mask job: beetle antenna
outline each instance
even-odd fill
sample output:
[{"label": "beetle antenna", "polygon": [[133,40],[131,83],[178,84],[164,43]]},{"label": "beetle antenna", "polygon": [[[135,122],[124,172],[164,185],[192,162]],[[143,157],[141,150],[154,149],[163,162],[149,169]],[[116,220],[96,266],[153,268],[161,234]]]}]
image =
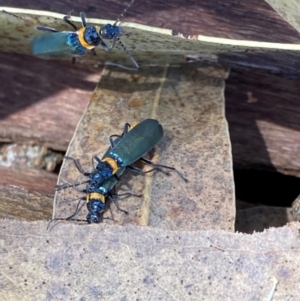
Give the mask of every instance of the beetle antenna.
[{"label": "beetle antenna", "polygon": [[74,213],[70,216],[66,218],[54,218],[50,220],[47,226],[46,230],[48,230],[50,226],[52,223],[52,222],[61,220],[62,221],[67,221],[71,220],[78,221],[85,221],[86,223],[86,220],[73,219],[81,210],[85,203],[82,203],[81,205],[82,200],[83,202],[84,200],[85,199],[81,198],[78,203],[76,207],[76,209]]},{"label": "beetle antenna", "polygon": [[116,26],[117,23],[120,22],[121,18],[123,18],[123,17],[129,8],[131,7],[135,0],[131,0],[131,1],[124,9],[117,19],[113,26]]},{"label": "beetle antenna", "polygon": [[133,57],[128,51],[123,43],[118,36],[117,39],[120,44],[132,62],[135,67],[136,68],[129,68],[119,64],[117,64],[110,62],[106,62],[105,65],[119,66],[120,67],[124,69],[131,70],[135,70],[135,71],[139,69],[140,67],[136,61]]}]

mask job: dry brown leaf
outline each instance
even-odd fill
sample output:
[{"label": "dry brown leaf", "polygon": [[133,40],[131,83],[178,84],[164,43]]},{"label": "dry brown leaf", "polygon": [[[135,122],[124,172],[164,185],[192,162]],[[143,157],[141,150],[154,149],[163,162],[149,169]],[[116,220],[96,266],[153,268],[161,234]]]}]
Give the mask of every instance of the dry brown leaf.
[{"label": "dry brown leaf", "polygon": [[272,301],[299,300],[300,254],[299,223],[293,223],[286,227],[267,230],[263,233],[249,235],[219,231],[201,231],[181,232],[130,226],[111,226],[105,225],[81,226],[70,224],[59,224],[50,232],[46,232],[46,222],[29,223],[0,220],[1,267],[0,280],[1,285],[0,299],[4,301],[25,300],[181,300],[213,300],[265,301],[274,284],[274,277],[278,282]]},{"label": "dry brown leaf", "polygon": [[[174,166],[188,178],[190,182],[186,184],[175,172],[168,176],[158,172],[153,175],[139,176],[131,172],[124,179],[122,188],[126,189],[127,184],[134,193],[143,193],[143,198],[132,197],[118,203],[121,207],[131,213],[128,216],[114,211],[114,218],[120,223],[134,223],[170,229],[194,230],[199,229],[221,229],[233,231],[235,215],[234,191],[230,143],[227,125],[224,114],[224,80],[228,74],[223,68],[187,66],[178,67],[157,67],[142,69],[136,76],[114,69],[106,69],[71,142],[67,155],[79,159],[86,171],[91,171],[91,157],[96,154],[101,157],[109,146],[108,137],[113,134],[121,134],[125,123],[130,123],[148,118],[158,119],[164,128],[164,136],[152,156],[153,161],[166,165]],[[70,188],[58,193],[56,201],[55,217],[67,217],[74,212],[80,193]],[[78,173],[73,163],[69,161],[64,163],[60,176],[60,182],[69,182],[73,183],[87,179]],[[79,218],[85,218],[87,213],[85,208]]]}]

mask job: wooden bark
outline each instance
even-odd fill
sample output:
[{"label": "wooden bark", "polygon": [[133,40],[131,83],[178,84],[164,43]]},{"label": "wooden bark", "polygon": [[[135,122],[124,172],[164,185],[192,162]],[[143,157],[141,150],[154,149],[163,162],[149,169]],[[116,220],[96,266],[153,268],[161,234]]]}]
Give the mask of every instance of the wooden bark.
[{"label": "wooden bark", "polygon": [[32,191],[43,193],[53,193],[55,185],[56,185],[57,177],[55,174],[43,170],[31,168],[27,168],[23,167],[19,169],[8,168],[0,166],[1,177],[0,182],[2,184],[9,184],[17,186]]},{"label": "wooden bark", "polygon": [[284,78],[279,76],[257,71],[249,72],[233,69],[226,83],[226,114],[229,124],[234,162],[236,167],[266,167],[293,175],[300,176],[299,172],[300,168],[299,148],[300,142],[299,134],[300,126],[299,94],[300,84],[299,80]]},{"label": "wooden bark", "polygon": [[95,86],[100,77],[101,69],[77,64],[73,65],[69,62],[45,61],[28,56],[4,53],[0,53],[0,63],[2,72],[0,72],[1,89],[0,102],[0,142],[36,143],[47,146],[54,149],[65,151],[73,134],[75,128]]},{"label": "wooden bark", "polygon": [[0,184],[0,219],[10,219],[31,221],[42,220],[50,220],[52,213],[52,204],[53,194],[39,193],[35,191],[31,192],[25,189],[16,186]]}]

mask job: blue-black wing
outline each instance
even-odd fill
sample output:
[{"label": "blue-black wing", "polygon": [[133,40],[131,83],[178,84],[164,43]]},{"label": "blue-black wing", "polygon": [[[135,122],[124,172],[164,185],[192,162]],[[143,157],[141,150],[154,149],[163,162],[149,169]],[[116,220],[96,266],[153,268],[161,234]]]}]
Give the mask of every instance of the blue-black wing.
[{"label": "blue-black wing", "polygon": [[143,156],[156,146],[163,136],[163,129],[157,120],[151,119],[146,119],[139,123],[118,141],[113,149],[110,151],[109,156],[115,159],[120,159],[122,162],[122,166],[128,166],[132,164]]},{"label": "blue-black wing", "polygon": [[31,48],[32,54],[38,57],[47,59],[65,57],[72,57],[84,55],[86,53],[86,49],[80,43],[76,32],[68,32],[66,31],[64,32],[46,33],[35,37],[31,44]]}]

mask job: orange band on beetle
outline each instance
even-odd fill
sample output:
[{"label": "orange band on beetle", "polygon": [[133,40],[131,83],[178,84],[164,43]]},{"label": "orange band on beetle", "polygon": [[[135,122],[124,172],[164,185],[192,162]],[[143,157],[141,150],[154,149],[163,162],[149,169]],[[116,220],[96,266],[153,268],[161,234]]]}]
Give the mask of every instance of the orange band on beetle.
[{"label": "orange band on beetle", "polygon": [[134,121],[132,125],[130,125],[130,130],[135,127],[135,126],[139,124],[139,122],[135,121],[135,123]]},{"label": "orange band on beetle", "polygon": [[87,194],[86,199],[87,203],[89,203],[91,199],[100,199],[104,204],[105,202],[105,198],[102,194],[94,192],[95,193],[91,193]]},{"label": "orange band on beetle", "polygon": [[116,161],[113,159],[109,157],[105,157],[107,158],[102,159],[102,162],[107,162],[111,167],[113,171],[113,175],[114,174],[118,171],[119,168]]},{"label": "orange band on beetle", "polygon": [[84,34],[86,29],[87,28],[83,27],[81,28],[77,31],[79,42],[80,42],[82,46],[90,50],[94,48],[96,47],[93,45],[88,44],[85,39],[84,36]]}]

